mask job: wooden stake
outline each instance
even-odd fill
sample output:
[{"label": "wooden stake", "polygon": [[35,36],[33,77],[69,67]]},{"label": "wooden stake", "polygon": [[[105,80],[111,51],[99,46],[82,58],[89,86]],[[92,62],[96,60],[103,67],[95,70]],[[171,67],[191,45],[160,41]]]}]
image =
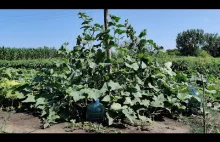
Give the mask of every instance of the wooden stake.
[{"label": "wooden stake", "polygon": [[[108,28],[108,9],[104,9],[104,22],[105,30],[109,29]],[[109,48],[107,48],[107,56],[110,61],[111,58],[111,49]],[[111,66],[109,66],[108,71],[110,74],[111,70]],[[108,39],[107,44],[109,44],[109,40]]]}]

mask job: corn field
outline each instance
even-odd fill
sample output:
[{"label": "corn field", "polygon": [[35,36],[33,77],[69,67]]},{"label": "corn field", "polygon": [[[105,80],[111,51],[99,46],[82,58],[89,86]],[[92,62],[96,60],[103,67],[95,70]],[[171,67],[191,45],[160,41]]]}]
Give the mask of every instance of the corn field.
[{"label": "corn field", "polygon": [[58,57],[57,50],[54,48],[43,47],[33,48],[14,48],[6,47],[2,46],[4,47],[0,47],[0,60],[21,60],[38,59],[45,59]]}]

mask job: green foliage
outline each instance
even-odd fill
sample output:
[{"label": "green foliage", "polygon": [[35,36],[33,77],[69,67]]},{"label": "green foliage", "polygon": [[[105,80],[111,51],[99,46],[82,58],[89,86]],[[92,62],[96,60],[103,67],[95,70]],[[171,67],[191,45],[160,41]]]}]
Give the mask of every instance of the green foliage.
[{"label": "green foliage", "polygon": [[181,55],[188,56],[188,55],[191,56],[197,56],[197,53],[198,49],[202,47],[204,43],[204,31],[200,29],[190,29],[192,30],[183,31],[183,32],[178,34],[176,40],[176,45],[178,50],[180,51]]},{"label": "green foliage", "polygon": [[156,55],[156,57],[160,58],[164,58],[168,56],[167,52],[162,51],[158,51]]},{"label": "green foliage", "polygon": [[0,67],[22,68],[28,68],[26,69],[30,68],[34,69],[49,68],[56,68],[56,66],[55,62],[60,59],[58,58],[54,58],[50,59],[42,59],[26,60],[14,60],[12,61],[0,60]]},{"label": "green foliage", "polygon": [[[83,30],[83,33],[77,37],[77,45],[71,50],[66,49],[67,43],[63,44],[58,52],[62,58],[56,62],[57,69],[42,68],[41,70],[28,76],[24,70],[10,70],[2,71],[1,75],[10,80],[14,80],[18,81],[22,80],[26,82],[14,90],[20,92],[17,94],[14,101],[18,102],[17,108],[31,110],[40,115],[44,124],[44,128],[48,127],[50,124],[59,122],[59,120],[69,121],[73,119],[80,121],[85,121],[86,115],[86,107],[95,99],[100,99],[106,109],[106,118],[108,125],[124,122],[134,124],[138,122],[145,122],[163,112],[173,115],[178,114],[192,108],[187,107],[189,100],[193,98],[200,102],[200,99],[189,94],[187,90],[188,85],[186,75],[180,72],[176,74],[172,69],[172,62],[167,62],[160,64],[149,55],[148,46],[154,49],[150,51],[156,51],[160,50],[156,44],[151,40],[146,38],[146,29],[136,36],[136,32],[132,26],[128,24],[128,19],[124,23],[120,23],[120,17],[110,15],[109,25],[109,29],[104,30],[104,26],[97,23],[92,24],[92,18],[88,17],[85,13],[79,13],[79,17],[83,20],[81,29]],[[115,58],[108,59],[106,53],[106,49],[110,49],[114,47],[116,50]],[[123,45],[119,45],[120,41],[126,36],[130,42]],[[111,73],[108,72],[108,68],[111,64]],[[28,72],[32,72],[32,70],[25,70]]]},{"label": "green foliage", "polygon": [[171,56],[179,56],[180,55],[180,51],[179,53],[178,49],[169,49],[165,51],[167,52],[166,53]]},{"label": "green foliage", "polygon": [[220,36],[219,38],[218,34],[215,34],[207,33],[204,35],[205,39],[205,43],[203,47],[201,48],[206,51],[211,55],[214,57],[219,57],[220,55],[220,51],[219,53],[220,47]]},{"label": "green foliage", "polygon": [[187,75],[182,73],[177,73],[177,75],[175,77],[177,82],[181,83],[182,82],[186,82],[187,80]]},{"label": "green foliage", "polygon": [[[146,52],[146,44],[152,44],[152,47],[156,47],[154,41],[145,39],[146,31],[141,32],[138,37],[135,36],[135,32],[132,26],[128,25],[126,20],[124,25],[117,22],[120,18],[115,16],[110,16],[111,18],[109,25],[110,29],[106,30],[106,32],[101,25],[97,24],[91,25],[92,19],[80,12],[80,17],[84,20],[82,29],[84,30],[83,34],[77,38],[77,44],[72,51],[68,51],[63,45],[59,52],[66,57],[62,63],[58,63],[65,68],[57,74],[56,72],[52,73],[47,69],[48,74],[40,77],[45,79],[41,82],[37,81],[34,85],[43,88],[43,86],[50,86],[47,91],[45,87],[43,93],[49,95],[57,96],[58,100],[55,101],[51,98],[55,106],[60,107],[53,111],[60,115],[62,109],[69,108],[68,111],[72,111],[74,115],[68,117],[83,119],[83,111],[91,100],[99,98],[105,106],[106,110],[106,115],[109,125],[120,122],[126,119],[133,123],[139,120],[143,121],[147,119],[146,117],[154,115],[153,112],[161,110],[171,112],[172,106],[176,106],[180,109],[184,109],[180,100],[176,100],[174,104],[167,99],[175,98],[178,93],[178,87],[171,87],[175,86],[174,77],[175,73],[170,68],[173,63],[165,63],[162,67],[156,62],[151,61]],[[105,49],[111,48],[112,47],[116,47],[117,52],[124,55],[120,60],[116,59],[108,60]],[[122,37],[125,33],[132,42],[122,47],[118,47],[118,42]],[[51,118],[47,117],[46,122],[55,122],[57,117]],[[112,72],[109,74],[107,70],[109,64],[112,68]],[[47,101],[47,108],[52,110],[53,109]],[[62,105],[56,105],[57,104],[63,104],[60,102],[70,102]],[[113,30],[113,35],[110,34],[111,29]],[[129,49],[131,54],[126,53]],[[109,40],[109,46],[106,41],[106,40]],[[59,84],[57,80],[59,75]],[[88,44],[88,48],[84,47]],[[67,92],[64,94],[60,93],[62,92]],[[52,81],[56,84],[51,84]],[[141,42],[137,42],[138,39]]]},{"label": "green foliage", "polygon": [[58,57],[57,50],[54,48],[42,47],[44,48],[38,47],[40,48],[12,48],[6,47],[2,46],[4,47],[0,47],[0,60],[21,60],[38,59],[45,59]]},{"label": "green foliage", "polygon": [[177,62],[174,61],[172,65],[172,69],[177,72],[180,71],[184,72],[185,73],[190,73],[188,72],[190,69],[188,65],[188,62],[184,61],[175,61]]},{"label": "green foliage", "polygon": [[18,99],[22,99],[25,97],[23,93],[21,92],[20,91],[20,87],[21,89],[23,85],[24,86],[30,83],[35,76],[37,72],[38,71],[32,70],[28,70],[9,68],[0,68],[0,77],[1,75],[0,82],[0,105],[8,107],[7,106],[7,105],[11,106],[12,109],[14,107],[12,106],[18,107],[19,103],[13,103]]},{"label": "green foliage", "polygon": [[[220,98],[220,89],[219,91],[220,85],[220,75],[219,77],[220,71],[220,63],[218,58],[208,58],[192,57],[172,57],[168,58],[158,58],[158,62],[159,60],[161,64],[162,63],[165,61],[172,61],[173,63],[172,67],[171,67],[176,73],[177,71],[176,81],[181,80],[185,78],[184,76],[187,76],[187,78],[191,78],[194,75],[198,74],[198,73],[207,75],[206,76],[209,81],[209,87],[207,86],[206,85],[207,89],[216,90],[216,92],[211,95],[212,99],[210,102],[219,102]],[[200,83],[202,82],[197,80],[198,85],[203,85]]]},{"label": "green foliage", "polygon": [[173,63],[171,68],[176,72],[180,71],[186,73],[189,77],[192,73],[196,73],[198,72],[204,74],[208,74],[213,75],[217,78],[220,79],[220,75],[219,77],[220,71],[220,58],[214,58],[194,57],[174,56],[166,56],[168,57],[158,58],[157,59],[159,63],[164,63],[168,61],[172,62]]},{"label": "green foliage", "polygon": [[[204,33],[204,31],[200,29],[190,29],[192,30],[183,31],[183,32],[178,34],[176,39],[176,43],[178,51],[184,56],[197,56],[206,57],[210,57],[209,54],[214,57],[219,57],[220,55],[219,48],[220,50],[220,37],[216,34],[208,33]],[[174,54],[172,50],[172,52],[169,51],[170,54],[168,55]],[[207,51],[209,53],[206,53]],[[202,50],[199,49],[204,49]],[[206,52],[204,52],[205,50]]]},{"label": "green foliage", "polygon": [[199,48],[197,56],[207,58],[212,56],[206,51],[201,49],[200,49]]}]

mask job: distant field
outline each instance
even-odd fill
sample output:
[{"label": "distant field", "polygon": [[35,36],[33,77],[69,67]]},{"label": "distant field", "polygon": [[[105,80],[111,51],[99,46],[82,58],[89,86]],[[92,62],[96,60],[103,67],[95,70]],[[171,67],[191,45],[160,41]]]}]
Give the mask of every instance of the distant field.
[{"label": "distant field", "polygon": [[194,57],[188,56],[190,57],[176,56],[166,56],[162,57],[159,57],[157,58],[159,62],[163,62],[172,61],[170,62],[177,61],[185,61],[191,63],[199,62],[204,63],[208,63],[206,64],[210,63],[213,63],[220,64],[220,58],[211,58],[207,57],[209,58],[198,57]]},{"label": "distant field", "polygon": [[[14,60],[10,61],[6,60],[0,60],[0,67],[6,67],[23,68],[30,68],[47,67],[54,67],[56,66],[54,62],[60,59],[58,58],[53,58],[49,59],[38,59],[20,60]],[[161,63],[168,62],[168,61],[173,62],[183,61],[188,63],[190,67],[191,66],[195,66],[195,62],[197,64],[215,64],[219,65],[220,63],[220,58],[209,58],[195,57],[191,57],[173,56],[167,56],[163,57],[156,57],[157,61]]]},{"label": "distant field", "polygon": [[58,60],[58,58],[53,58],[51,59],[40,59],[24,60],[14,60],[10,61],[4,60],[0,60],[0,67],[6,67],[21,68],[32,68],[36,69],[37,68],[41,68],[45,67],[48,68],[52,68],[56,66],[54,62]]},{"label": "distant field", "polygon": [[16,48],[6,47],[2,46],[4,47],[0,47],[0,60],[11,60],[9,61],[17,60],[21,60],[38,59],[44,59],[55,58],[59,56],[57,52],[57,49],[53,48],[46,47],[30,48]]}]

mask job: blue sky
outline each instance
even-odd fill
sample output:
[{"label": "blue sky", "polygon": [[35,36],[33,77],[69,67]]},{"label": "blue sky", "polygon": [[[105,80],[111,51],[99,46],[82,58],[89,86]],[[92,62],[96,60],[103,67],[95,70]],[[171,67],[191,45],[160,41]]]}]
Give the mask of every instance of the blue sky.
[{"label": "blue sky", "polygon": [[[45,46],[58,48],[65,42],[70,42],[69,47],[73,47],[76,42],[76,36],[81,33],[80,26],[82,21],[78,18],[77,14],[81,11],[86,13],[94,19],[94,22],[101,23],[103,24],[103,10],[101,9],[68,10],[69,9],[51,10],[42,10],[0,10],[0,46],[15,47],[41,47]],[[216,33],[220,33],[220,25],[219,27],[220,19],[218,18],[220,15],[220,10],[159,10],[148,10],[140,9],[142,10],[134,9],[113,10],[109,9],[109,14],[113,14],[122,18],[121,22],[125,23],[124,22],[125,19],[128,19],[130,24],[132,24],[137,32],[138,34],[142,29],[147,29],[147,39],[153,39],[157,44],[162,46],[167,49],[175,48],[176,44],[175,43],[176,37],[178,33],[188,29],[192,29],[197,28],[202,29],[206,32]]]}]

